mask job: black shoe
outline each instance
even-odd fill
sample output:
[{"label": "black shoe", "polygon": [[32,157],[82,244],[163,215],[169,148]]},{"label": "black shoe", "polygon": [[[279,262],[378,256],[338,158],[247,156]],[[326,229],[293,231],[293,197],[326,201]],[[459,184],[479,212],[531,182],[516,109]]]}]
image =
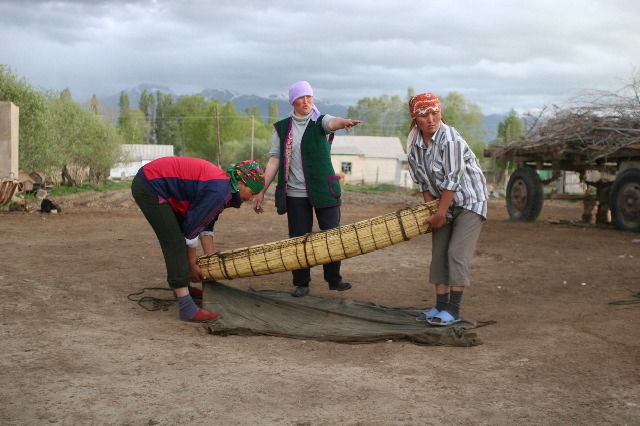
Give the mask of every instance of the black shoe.
[{"label": "black shoe", "polygon": [[291,294],[294,297],[303,297],[309,294],[309,287],[307,286],[295,286],[295,288]]},{"label": "black shoe", "polygon": [[343,291],[351,289],[352,287],[350,283],[342,281],[338,283],[334,284],[330,284],[329,287],[330,290]]}]

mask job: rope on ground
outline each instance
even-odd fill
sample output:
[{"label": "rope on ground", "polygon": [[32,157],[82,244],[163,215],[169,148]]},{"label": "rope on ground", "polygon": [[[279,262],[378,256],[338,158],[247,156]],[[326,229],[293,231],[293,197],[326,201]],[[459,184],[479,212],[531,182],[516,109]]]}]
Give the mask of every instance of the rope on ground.
[{"label": "rope on ground", "polygon": [[632,294],[633,297],[638,298],[636,299],[622,300],[614,301],[607,303],[610,305],[625,305],[636,304],[640,303],[640,291],[633,292],[632,290],[629,290]]},{"label": "rope on ground", "polygon": [[130,301],[137,302],[138,305],[149,311],[156,311],[158,310],[167,311],[172,304],[177,302],[177,299],[175,297],[167,298],[161,298],[149,296],[143,296],[139,298],[135,299],[134,296],[142,295],[146,291],[166,291],[173,292],[173,290],[169,288],[162,288],[153,287],[149,288],[143,288],[141,291],[129,294],[127,297]]}]

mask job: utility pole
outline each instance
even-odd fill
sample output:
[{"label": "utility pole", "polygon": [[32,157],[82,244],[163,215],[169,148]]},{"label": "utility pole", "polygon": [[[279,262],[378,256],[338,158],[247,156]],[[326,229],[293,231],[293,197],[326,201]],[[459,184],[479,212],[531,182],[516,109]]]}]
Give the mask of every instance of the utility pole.
[{"label": "utility pole", "polygon": [[221,150],[220,129],[220,123],[219,119],[218,108],[216,104],[215,106],[216,130],[217,130],[217,143],[218,149],[217,158],[218,166],[221,167]]},{"label": "utility pole", "polygon": [[252,114],[251,119],[251,155],[250,159],[253,160],[254,158],[254,117]]}]

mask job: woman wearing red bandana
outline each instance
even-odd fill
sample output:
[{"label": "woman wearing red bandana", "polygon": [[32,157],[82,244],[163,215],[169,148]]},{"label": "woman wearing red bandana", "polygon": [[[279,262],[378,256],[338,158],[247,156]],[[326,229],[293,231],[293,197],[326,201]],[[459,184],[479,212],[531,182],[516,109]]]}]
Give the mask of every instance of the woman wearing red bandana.
[{"label": "woman wearing red bandana", "polygon": [[407,147],[409,166],[412,179],[417,183],[425,201],[440,200],[438,211],[424,221],[432,228],[432,256],[429,280],[435,286],[436,304],[417,318],[433,325],[449,325],[460,321],[460,307],[465,286],[470,285],[469,268],[482,225],[487,216],[487,196],[486,181],[478,160],[466,142],[454,128],[445,124],[441,116],[441,105],[438,97],[429,92],[412,97],[409,101],[409,110],[413,120],[408,138]]},{"label": "woman wearing red bandana", "polygon": [[183,157],[164,157],[148,163],[139,170],[132,183],[132,195],[155,232],[162,249],[167,271],[167,279],[179,302],[179,315],[182,320],[198,322],[214,319],[220,315],[202,309],[196,306],[191,296],[201,296],[201,290],[190,287],[190,282],[200,282],[204,277],[196,262],[196,253],[199,236],[203,235],[203,231],[211,230],[220,213],[227,207],[240,207],[241,203],[252,199],[255,194],[261,191],[264,185],[264,173],[256,161],[245,161],[225,171],[202,159]]}]

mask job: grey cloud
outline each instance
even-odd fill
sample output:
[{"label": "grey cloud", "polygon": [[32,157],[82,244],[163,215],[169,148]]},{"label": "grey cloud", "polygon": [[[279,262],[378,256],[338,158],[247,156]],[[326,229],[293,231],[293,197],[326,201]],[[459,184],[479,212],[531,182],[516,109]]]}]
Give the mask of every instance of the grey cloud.
[{"label": "grey cloud", "polygon": [[309,2],[287,1],[148,1],[122,1],[0,2],[0,37],[14,41],[11,46],[0,45],[0,60],[38,85],[58,90],[68,87],[84,96],[121,90],[145,82],[193,89],[216,88],[263,95],[284,93],[291,82],[305,78],[314,85],[318,98],[351,105],[364,96],[405,95],[407,87],[444,92],[455,89],[482,106],[484,112],[531,108],[569,96],[581,89],[618,87],[621,78],[626,78],[640,61],[638,24],[640,5],[632,1],[538,1],[528,4],[484,0],[447,2],[419,1],[341,1]]}]

